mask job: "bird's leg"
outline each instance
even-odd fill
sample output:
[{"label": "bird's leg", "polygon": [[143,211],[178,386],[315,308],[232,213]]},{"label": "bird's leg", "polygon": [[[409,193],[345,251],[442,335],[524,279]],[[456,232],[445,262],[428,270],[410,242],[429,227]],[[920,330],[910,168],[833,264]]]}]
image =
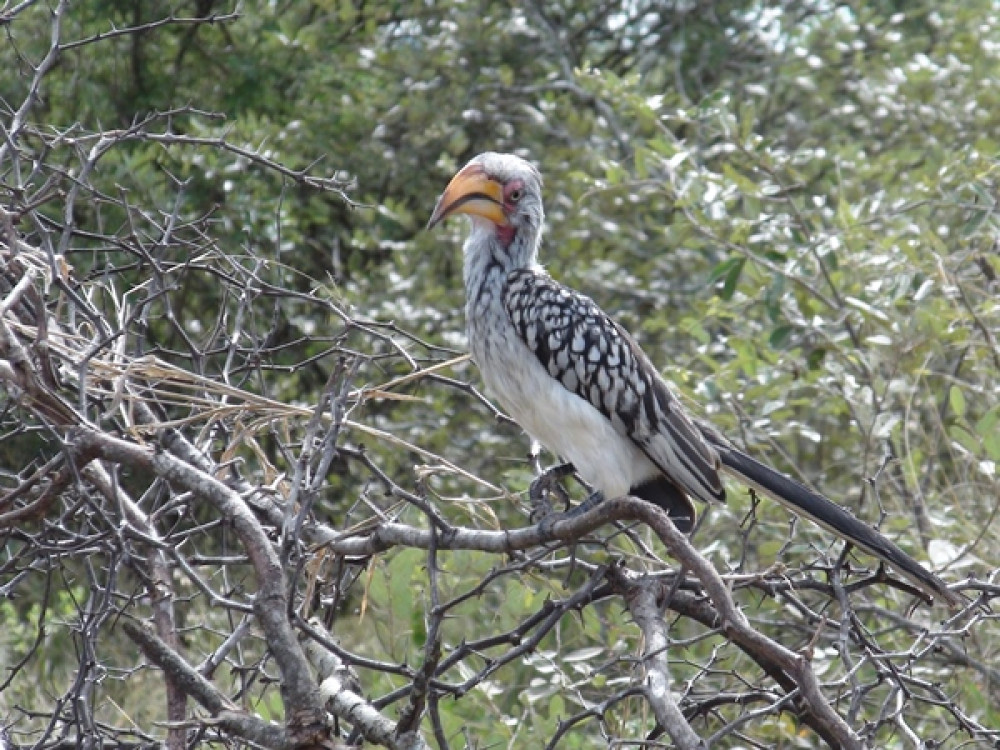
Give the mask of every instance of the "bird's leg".
[{"label": "bird's leg", "polygon": [[541,472],[531,483],[529,490],[529,497],[531,504],[531,511],[530,518],[534,523],[554,513],[549,495],[556,495],[563,501],[564,507],[568,508],[570,504],[569,496],[559,483],[563,479],[569,476],[575,471],[572,463],[564,463],[549,468]]}]

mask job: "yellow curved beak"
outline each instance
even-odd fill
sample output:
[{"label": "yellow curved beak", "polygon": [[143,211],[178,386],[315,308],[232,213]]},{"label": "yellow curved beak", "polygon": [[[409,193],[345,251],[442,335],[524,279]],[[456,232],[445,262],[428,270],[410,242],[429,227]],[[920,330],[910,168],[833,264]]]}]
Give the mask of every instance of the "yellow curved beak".
[{"label": "yellow curved beak", "polygon": [[488,177],[480,164],[468,165],[456,174],[440,197],[426,228],[430,229],[452,214],[462,213],[484,218],[499,226],[507,226],[509,222],[503,210],[503,193],[501,185]]}]

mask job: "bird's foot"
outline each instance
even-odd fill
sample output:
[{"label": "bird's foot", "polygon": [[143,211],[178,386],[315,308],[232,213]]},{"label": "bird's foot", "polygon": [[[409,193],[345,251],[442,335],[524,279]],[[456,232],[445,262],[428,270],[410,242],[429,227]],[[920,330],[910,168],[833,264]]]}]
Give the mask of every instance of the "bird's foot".
[{"label": "bird's foot", "polygon": [[532,520],[539,524],[539,529],[544,536],[548,537],[552,536],[553,528],[556,522],[572,519],[584,514],[594,508],[599,504],[604,501],[605,497],[601,491],[593,491],[584,502],[563,512],[550,512],[546,515],[537,519],[533,518]]},{"label": "bird's foot", "polygon": [[560,481],[573,474],[574,468],[569,462],[551,467],[540,474],[532,481],[529,490],[529,497],[531,505],[530,519],[534,522],[538,522],[551,515],[555,512],[552,506],[551,497],[556,495],[562,502],[565,509],[570,507],[570,499],[564,488],[560,485]]}]

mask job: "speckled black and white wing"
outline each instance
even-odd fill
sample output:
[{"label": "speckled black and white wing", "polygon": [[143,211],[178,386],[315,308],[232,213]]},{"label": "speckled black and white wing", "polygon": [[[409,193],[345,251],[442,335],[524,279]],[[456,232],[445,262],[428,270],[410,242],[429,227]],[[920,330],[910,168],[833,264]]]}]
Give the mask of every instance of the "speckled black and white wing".
[{"label": "speckled black and white wing", "polygon": [[513,271],[508,275],[503,294],[504,307],[517,334],[555,381],[596,408],[613,426],[616,432],[631,439],[663,474],[685,492],[706,502],[724,500],[725,495],[720,475],[719,455],[706,442],[684,411],[678,400],[631,336],[611,319],[589,298],[559,284],[538,270],[522,269]]}]

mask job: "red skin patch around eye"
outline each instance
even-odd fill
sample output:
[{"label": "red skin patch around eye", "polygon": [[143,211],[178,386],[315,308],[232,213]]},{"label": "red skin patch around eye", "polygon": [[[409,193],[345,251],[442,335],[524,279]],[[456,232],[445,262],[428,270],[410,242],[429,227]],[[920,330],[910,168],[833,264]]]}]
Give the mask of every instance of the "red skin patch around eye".
[{"label": "red skin patch around eye", "polygon": [[513,210],[516,205],[516,201],[511,200],[511,195],[515,192],[522,196],[524,185],[523,180],[515,179],[505,184],[503,189],[504,201],[504,208],[509,211]]},{"label": "red skin patch around eye", "polygon": [[[504,185],[503,191],[504,201],[503,206],[505,211],[508,215],[514,212],[518,203],[510,198],[513,193],[523,194],[524,182],[519,179],[515,179]],[[508,247],[513,240],[516,233],[516,229],[513,225],[497,226],[497,235],[504,247]]]}]

